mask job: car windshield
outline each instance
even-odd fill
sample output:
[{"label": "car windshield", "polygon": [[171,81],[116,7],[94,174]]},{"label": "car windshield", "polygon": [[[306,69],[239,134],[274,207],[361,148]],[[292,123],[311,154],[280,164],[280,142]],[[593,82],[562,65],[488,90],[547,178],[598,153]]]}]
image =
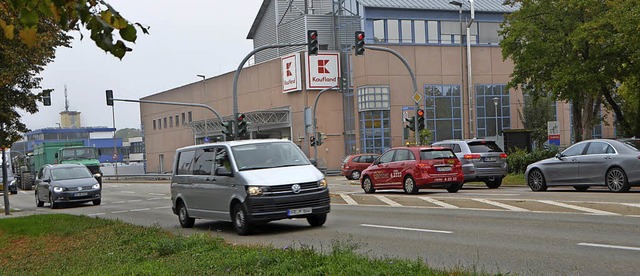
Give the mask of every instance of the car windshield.
[{"label": "car windshield", "polygon": [[451,150],[447,149],[443,149],[441,150],[423,150],[420,152],[420,156],[421,160],[427,160],[442,159],[457,158],[456,156]]},{"label": "car windshield", "polygon": [[63,168],[58,168],[54,169],[51,171],[53,180],[65,180],[74,179],[87,178],[91,178],[92,176],[89,170],[85,167],[67,167]]},{"label": "car windshield", "polygon": [[87,148],[73,148],[63,149],[62,152],[62,159],[88,159],[95,158],[95,156],[94,149],[90,147],[85,147]]},{"label": "car windshield", "polygon": [[468,142],[468,145],[470,149],[471,153],[478,153],[497,152],[502,152],[502,150],[495,142],[491,141],[475,141],[473,142]]},{"label": "car windshield", "polygon": [[239,171],[247,170],[273,168],[278,167],[295,166],[308,165],[310,164],[303,154],[294,144],[287,142],[272,142],[270,143],[261,143],[233,146],[232,150],[237,167]]},{"label": "car windshield", "polygon": [[637,151],[640,151],[640,140],[626,140],[622,142],[624,143],[624,144],[632,148]]}]

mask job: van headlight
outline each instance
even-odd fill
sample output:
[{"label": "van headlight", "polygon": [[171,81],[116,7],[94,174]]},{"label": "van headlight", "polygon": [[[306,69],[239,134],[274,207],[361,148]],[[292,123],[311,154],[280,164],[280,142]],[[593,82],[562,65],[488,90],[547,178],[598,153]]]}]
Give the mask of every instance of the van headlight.
[{"label": "van headlight", "polygon": [[261,187],[257,186],[251,186],[247,187],[247,194],[251,196],[258,196],[263,195],[264,191],[265,190]]},{"label": "van headlight", "polygon": [[326,179],[322,179],[318,181],[318,186],[320,187],[327,188],[328,185]]},{"label": "van headlight", "polygon": [[63,191],[63,188],[61,187],[55,186],[57,187],[53,187],[53,191],[59,193]]},{"label": "van headlight", "polygon": [[100,184],[97,183],[93,185],[92,188],[93,189],[100,189]]}]

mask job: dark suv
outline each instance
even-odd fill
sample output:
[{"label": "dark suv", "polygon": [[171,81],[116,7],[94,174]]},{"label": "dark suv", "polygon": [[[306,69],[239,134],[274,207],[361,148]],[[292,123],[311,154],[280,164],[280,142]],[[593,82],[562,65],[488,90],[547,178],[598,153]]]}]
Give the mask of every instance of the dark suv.
[{"label": "dark suv", "polygon": [[481,139],[475,139],[471,140],[450,140],[435,142],[433,146],[447,147],[451,149],[462,163],[465,182],[483,181],[488,188],[497,188],[501,186],[502,180],[507,174],[508,168],[506,160],[507,154],[493,141]]}]

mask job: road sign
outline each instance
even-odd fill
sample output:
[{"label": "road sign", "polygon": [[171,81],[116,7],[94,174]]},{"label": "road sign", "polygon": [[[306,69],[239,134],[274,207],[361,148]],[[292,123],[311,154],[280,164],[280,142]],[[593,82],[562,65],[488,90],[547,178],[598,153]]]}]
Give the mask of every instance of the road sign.
[{"label": "road sign", "polygon": [[415,102],[419,104],[422,97],[419,92],[416,91],[413,95],[412,98]]},{"label": "road sign", "polygon": [[116,153],[114,153],[112,157],[113,160],[117,160],[118,158],[118,154]]}]

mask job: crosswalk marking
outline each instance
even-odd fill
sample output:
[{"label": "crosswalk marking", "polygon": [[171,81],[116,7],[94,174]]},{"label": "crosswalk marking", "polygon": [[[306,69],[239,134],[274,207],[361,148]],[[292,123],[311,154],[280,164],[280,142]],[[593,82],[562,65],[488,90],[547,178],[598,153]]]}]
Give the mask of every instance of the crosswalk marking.
[{"label": "crosswalk marking", "polygon": [[568,204],[554,201],[546,200],[536,200],[539,202],[551,205],[553,205],[565,208],[577,210],[589,213],[600,215],[618,215],[618,214],[610,212],[598,210],[590,208],[573,205]]},{"label": "crosswalk marking", "polygon": [[360,205],[348,195],[346,194],[340,194],[340,195],[345,202],[349,205]]},{"label": "crosswalk marking", "polygon": [[460,207],[453,205],[443,202],[439,200],[428,197],[418,197],[421,199],[428,202],[441,207],[445,208],[456,209]]},{"label": "crosswalk marking", "polygon": [[509,210],[514,211],[529,211],[529,210],[522,208],[506,204],[490,200],[478,198],[473,198],[472,200],[483,203],[495,206]]},{"label": "crosswalk marking", "polygon": [[375,195],[376,198],[386,203],[391,206],[399,207],[403,206],[402,205],[384,196],[380,195]]}]

